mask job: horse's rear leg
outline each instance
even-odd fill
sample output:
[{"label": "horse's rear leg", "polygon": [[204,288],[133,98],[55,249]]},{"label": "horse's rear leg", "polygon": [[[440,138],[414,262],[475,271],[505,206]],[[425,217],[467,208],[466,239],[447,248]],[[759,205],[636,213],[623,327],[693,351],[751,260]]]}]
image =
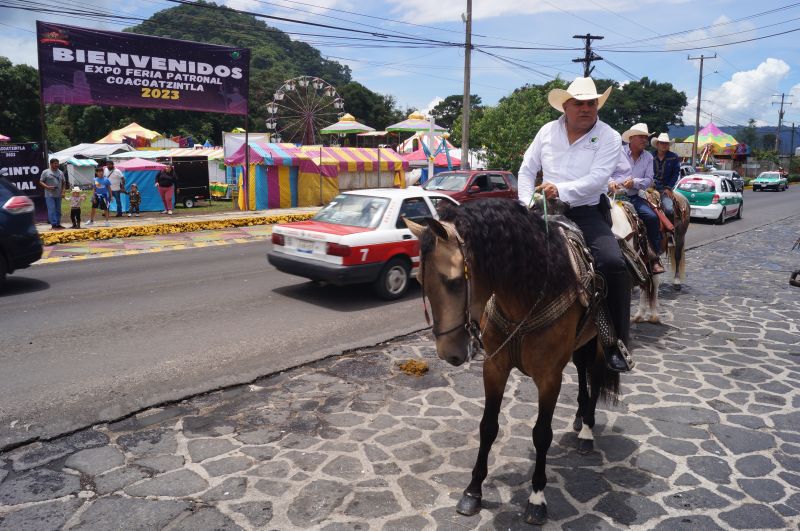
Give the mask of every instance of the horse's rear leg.
[{"label": "horse's rear leg", "polygon": [[499,369],[490,363],[485,365],[483,374],[485,397],[485,403],[484,410],[480,425],[480,444],[477,459],[473,469],[471,482],[465,490],[456,507],[457,512],[463,515],[470,516],[477,514],[481,509],[482,489],[482,484],[488,474],[488,458],[491,447],[497,436],[499,428],[498,417],[506,384],[510,370],[506,369]]},{"label": "horse's rear leg", "polygon": [[577,397],[578,407],[573,424],[573,430],[577,432],[581,431],[583,424],[583,416],[589,405],[589,397],[587,371],[589,361],[579,350],[574,352],[572,357],[578,376],[578,393]]},{"label": "horse's rear leg", "polygon": [[532,480],[532,492],[526,509],[524,518],[527,523],[537,525],[543,525],[547,518],[547,510],[544,492],[547,481],[545,470],[547,453],[552,442],[553,434],[551,423],[554,411],[560,390],[561,382],[560,377],[547,382],[537,382],[539,401],[539,410],[535,426],[532,431],[533,441],[536,452],[536,462]]}]

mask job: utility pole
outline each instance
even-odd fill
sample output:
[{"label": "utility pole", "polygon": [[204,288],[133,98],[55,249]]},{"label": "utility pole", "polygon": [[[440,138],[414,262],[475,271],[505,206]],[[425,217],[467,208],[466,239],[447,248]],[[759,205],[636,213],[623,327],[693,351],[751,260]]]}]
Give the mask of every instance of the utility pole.
[{"label": "utility pole", "polygon": [[717,57],[716,52],[713,57],[701,55],[700,57],[694,57],[688,56],[688,60],[700,60],[700,66],[696,112],[696,116],[694,138],[692,149],[692,156],[691,165],[694,167],[696,163],[699,131],[700,110],[702,90],[703,71],[704,61],[706,59],[713,59]]},{"label": "utility pole", "polygon": [[572,59],[572,62],[577,63],[584,63],[584,77],[589,77],[594,69],[591,63],[603,59],[602,57],[595,54],[591,49],[591,44],[592,40],[602,40],[604,36],[595,36],[588,33],[585,35],[574,35],[573,38],[577,39],[581,39],[585,41],[585,54],[583,58]]},{"label": "utility pole", "polygon": [[465,45],[464,74],[464,90],[462,104],[462,124],[461,159],[461,170],[470,169],[469,154],[470,110],[471,105],[470,98],[471,54],[472,4],[472,0],[467,0],[467,8],[465,22],[466,26]]},{"label": "utility pole", "polygon": [[792,164],[794,155],[794,148],[795,128],[795,124],[793,121],[791,131],[791,136],[789,160],[789,167],[787,171],[791,173]]},{"label": "utility pole", "polygon": [[[784,102],[786,94],[784,93],[778,95],[774,95],[774,97],[780,96],[781,98],[780,104],[779,119],[776,137],[775,144],[775,150],[777,155],[780,155],[780,138],[782,127],[782,122],[784,115]],[[778,102],[772,102],[772,106],[778,104]],[[791,105],[793,103],[786,103],[787,105]]]}]

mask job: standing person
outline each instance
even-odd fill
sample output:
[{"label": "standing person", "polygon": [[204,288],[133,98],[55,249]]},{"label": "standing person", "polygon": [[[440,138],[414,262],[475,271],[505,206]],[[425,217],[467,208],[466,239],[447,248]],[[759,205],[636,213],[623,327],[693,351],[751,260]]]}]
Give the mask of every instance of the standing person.
[{"label": "standing person", "polygon": [[140,214],[141,194],[139,191],[137,184],[133,183],[130,187],[129,194],[129,207],[128,218],[134,213],[137,218]]},{"label": "standing person", "polygon": [[[543,125],[526,151],[519,173],[518,193],[520,201],[527,205],[531,203],[534,191],[540,191],[549,199],[558,198],[569,205],[566,216],[579,226],[594,258],[596,270],[604,277],[607,288],[606,298],[610,317],[620,345],[604,349],[607,364],[610,369],[620,372],[629,371],[632,365],[626,348],[630,321],[631,280],[617,241],[611,230],[610,207],[606,193],[610,179],[618,165],[624,171],[628,161],[621,156],[621,136],[609,126],[598,119],[598,111],[606,101],[611,91],[611,86],[603,94],[598,94],[592,78],[577,77],[566,90],[553,88],[548,95],[549,104],[563,114],[560,118]],[[591,358],[596,347],[592,341],[578,351]],[[536,175],[542,171],[542,185],[535,187]]]},{"label": "standing person", "polygon": [[90,225],[94,224],[94,220],[97,208],[104,212],[105,221],[104,226],[110,226],[109,219],[109,206],[111,194],[111,187],[109,179],[104,176],[104,171],[102,167],[97,167],[95,170],[95,177],[93,182],[94,188],[93,187],[92,206],[90,214],[90,219],[85,225]]},{"label": "standing person", "polygon": [[648,238],[653,252],[650,257],[653,264],[652,273],[659,274],[665,272],[659,256],[661,240],[660,223],[657,215],[647,201],[639,195],[648,189],[652,185],[654,176],[654,167],[652,154],[645,150],[650,136],[647,125],[643,123],[637,123],[621,135],[622,140],[628,144],[622,147],[622,155],[626,158],[631,169],[630,174],[617,174],[608,185],[612,191],[623,190],[627,194],[627,198],[634,207],[638,215],[643,221],[647,229]]},{"label": "standing person", "polygon": [[661,198],[661,205],[664,212],[670,220],[674,222],[674,202],[672,196],[672,190],[679,179],[680,175],[680,159],[676,153],[670,151],[671,141],[667,133],[661,133],[659,136],[651,140],[651,145],[657,149],[657,153],[653,159],[654,179],[655,188],[659,191]]},{"label": "standing person", "polygon": [[80,187],[76,186],[73,188],[69,199],[70,203],[70,217],[72,225],[71,228],[76,229],[80,229],[81,217],[81,203],[84,197],[81,193]]},{"label": "standing person", "polygon": [[120,170],[116,169],[113,161],[109,160],[106,162],[107,168],[107,174],[106,176],[110,182],[111,191],[116,203],[116,211],[117,209],[116,217],[122,217],[122,209],[121,196],[125,191],[125,180],[124,176]]},{"label": "standing person", "polygon": [[158,173],[156,177],[155,186],[157,187],[164,206],[163,214],[173,215],[173,211],[172,211],[174,191],[177,181],[173,168],[170,164],[167,164],[165,168]]},{"label": "standing person", "polygon": [[66,183],[66,179],[63,172],[59,168],[59,159],[53,158],[49,160],[50,167],[42,172],[40,177],[39,184],[44,190],[44,194],[48,215],[48,221],[51,225],[52,230],[61,230],[66,228],[61,225],[61,202],[64,195]]}]

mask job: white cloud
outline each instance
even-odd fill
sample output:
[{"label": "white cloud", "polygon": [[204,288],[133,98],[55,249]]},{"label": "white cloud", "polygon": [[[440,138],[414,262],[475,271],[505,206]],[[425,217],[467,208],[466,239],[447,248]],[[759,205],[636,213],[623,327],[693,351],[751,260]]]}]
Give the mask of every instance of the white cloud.
[{"label": "white cloud", "polygon": [[[790,73],[790,66],[781,59],[768,58],[752,70],[742,71],[736,73],[718,88],[703,92],[701,106],[701,126],[709,121],[708,113],[712,114],[715,121],[727,125],[731,122],[746,124],[749,118],[755,118],[759,125],[776,122],[777,111],[772,105],[772,94],[779,92],[779,84]],[[689,101],[684,113],[683,118],[685,123],[695,123],[696,96]],[[800,83],[791,89],[800,97]]]},{"label": "white cloud", "polygon": [[[473,3],[473,20],[515,15],[529,15],[545,13],[562,13],[567,9],[571,13],[592,11],[596,12],[605,11],[613,11],[618,12],[639,9],[648,4],[661,3],[684,3],[688,0],[602,0],[599,6],[596,0],[572,0],[568,6],[561,5],[562,0],[497,0],[489,1],[485,0]],[[405,21],[417,23],[448,22],[458,21],[465,10],[465,4],[461,2],[434,2],[430,0],[406,0],[397,4],[392,10],[393,16],[398,17]]]},{"label": "white cloud", "polygon": [[755,26],[751,23],[746,21],[738,23],[730,24],[730,18],[723,14],[714,20],[710,28],[692,31],[687,34],[683,34],[666,39],[665,48],[669,50],[682,49],[693,46],[711,47],[723,45],[757,37]]},{"label": "white cloud", "polygon": [[436,96],[426,105],[420,109],[420,112],[427,116],[435,106],[444,101],[444,98]]}]

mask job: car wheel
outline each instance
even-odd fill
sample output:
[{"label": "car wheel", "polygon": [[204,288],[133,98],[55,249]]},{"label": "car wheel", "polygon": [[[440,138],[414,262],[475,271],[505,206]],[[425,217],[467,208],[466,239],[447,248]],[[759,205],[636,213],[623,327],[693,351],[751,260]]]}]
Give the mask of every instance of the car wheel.
[{"label": "car wheel", "polygon": [[724,224],[725,220],[726,212],[726,210],[724,206],[719,216],[716,220],[716,224],[720,225]]},{"label": "car wheel", "polygon": [[410,269],[407,261],[400,258],[392,258],[384,267],[373,285],[374,290],[379,297],[388,300],[394,300],[403,296],[408,289],[410,276]]},{"label": "car wheel", "polygon": [[742,219],[742,217],[743,203],[741,203],[737,212],[736,219]]},{"label": "car wheel", "polygon": [[193,199],[187,198],[188,199],[184,199],[183,203],[186,208],[193,208],[194,205],[195,207],[195,203]]}]

